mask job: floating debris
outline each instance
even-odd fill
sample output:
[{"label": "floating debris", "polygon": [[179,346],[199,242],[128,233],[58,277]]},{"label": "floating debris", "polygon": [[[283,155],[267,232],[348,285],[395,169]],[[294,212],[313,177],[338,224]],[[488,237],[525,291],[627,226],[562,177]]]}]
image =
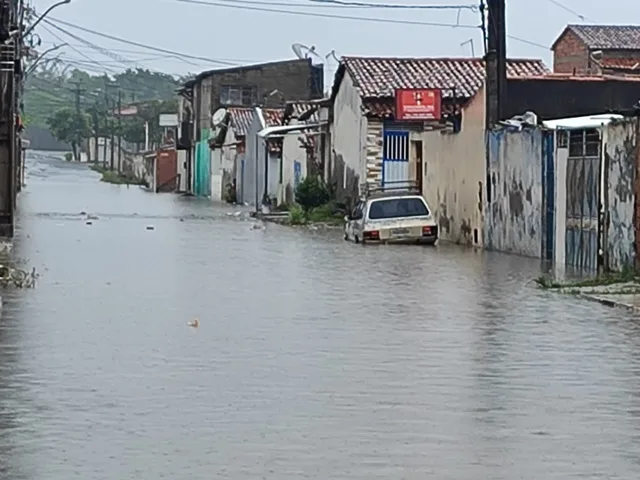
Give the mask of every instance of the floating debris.
[{"label": "floating debris", "polygon": [[4,265],[0,265],[0,286],[4,287],[27,288],[34,288],[39,275],[34,267],[30,272],[17,268],[11,267]]},{"label": "floating debris", "polygon": [[146,228],[146,230],[154,230],[155,228],[154,226],[150,225],[149,224]]},{"label": "floating debris", "polygon": [[94,223],[91,221],[86,221],[86,225],[91,225]]},{"label": "floating debris", "polygon": [[195,319],[187,324],[190,327],[194,328],[198,328],[200,324],[199,319],[195,318],[197,319]]}]

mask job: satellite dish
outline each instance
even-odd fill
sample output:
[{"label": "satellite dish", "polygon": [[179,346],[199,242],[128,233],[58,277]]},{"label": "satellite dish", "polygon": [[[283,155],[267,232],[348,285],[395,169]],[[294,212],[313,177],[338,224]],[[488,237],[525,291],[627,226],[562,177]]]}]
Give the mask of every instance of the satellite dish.
[{"label": "satellite dish", "polygon": [[291,47],[293,51],[299,59],[307,59],[311,57],[311,56],[315,57],[321,61],[322,61],[322,57],[316,52],[316,47],[314,46],[309,47],[305,45],[298,43],[294,43]]},{"label": "satellite dish", "polygon": [[211,118],[211,122],[213,127],[218,127],[222,125],[226,119],[227,113],[226,109],[222,108],[220,108],[214,112]]}]

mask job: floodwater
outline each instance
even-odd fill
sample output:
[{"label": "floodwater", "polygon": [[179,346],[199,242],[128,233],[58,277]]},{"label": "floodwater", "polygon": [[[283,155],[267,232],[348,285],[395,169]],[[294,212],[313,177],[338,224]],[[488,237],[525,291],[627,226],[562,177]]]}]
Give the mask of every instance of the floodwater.
[{"label": "floodwater", "polygon": [[[365,247],[343,243],[340,234],[289,229],[270,224],[263,230],[252,229],[250,220],[226,216],[232,209],[170,194],[152,195],[138,189],[99,183],[97,174],[38,152],[30,154],[27,189],[21,194],[15,254],[42,273],[37,289],[5,294],[0,330],[0,478],[13,480],[132,479],[433,479],[441,480],[640,479],[640,324],[626,313],[536,290],[530,282],[540,269],[536,261],[457,248]],[[81,211],[100,217],[87,226]],[[198,330],[186,326],[196,316],[202,322]]]}]

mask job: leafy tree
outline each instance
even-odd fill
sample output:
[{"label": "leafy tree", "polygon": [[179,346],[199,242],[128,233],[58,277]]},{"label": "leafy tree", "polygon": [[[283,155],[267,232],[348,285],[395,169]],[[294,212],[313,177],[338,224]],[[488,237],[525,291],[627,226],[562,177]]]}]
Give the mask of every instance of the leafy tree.
[{"label": "leafy tree", "polygon": [[47,124],[54,136],[60,141],[71,144],[75,161],[80,161],[80,147],[83,141],[90,136],[92,132],[90,118],[86,113],[70,108],[64,108],[58,110],[47,119]]}]

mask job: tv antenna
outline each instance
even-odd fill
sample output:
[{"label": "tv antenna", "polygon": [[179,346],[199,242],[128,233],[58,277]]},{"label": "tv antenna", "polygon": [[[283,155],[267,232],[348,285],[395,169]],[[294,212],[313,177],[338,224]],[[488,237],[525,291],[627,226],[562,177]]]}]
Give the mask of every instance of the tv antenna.
[{"label": "tv antenna", "polygon": [[313,57],[322,61],[322,57],[317,53],[315,46],[309,47],[303,44],[298,43],[294,43],[291,47],[296,56],[300,59],[307,59]]},{"label": "tv antenna", "polygon": [[460,44],[461,48],[462,47],[466,45],[470,45],[472,56],[473,57],[475,57],[475,53],[474,42],[472,38]]}]

